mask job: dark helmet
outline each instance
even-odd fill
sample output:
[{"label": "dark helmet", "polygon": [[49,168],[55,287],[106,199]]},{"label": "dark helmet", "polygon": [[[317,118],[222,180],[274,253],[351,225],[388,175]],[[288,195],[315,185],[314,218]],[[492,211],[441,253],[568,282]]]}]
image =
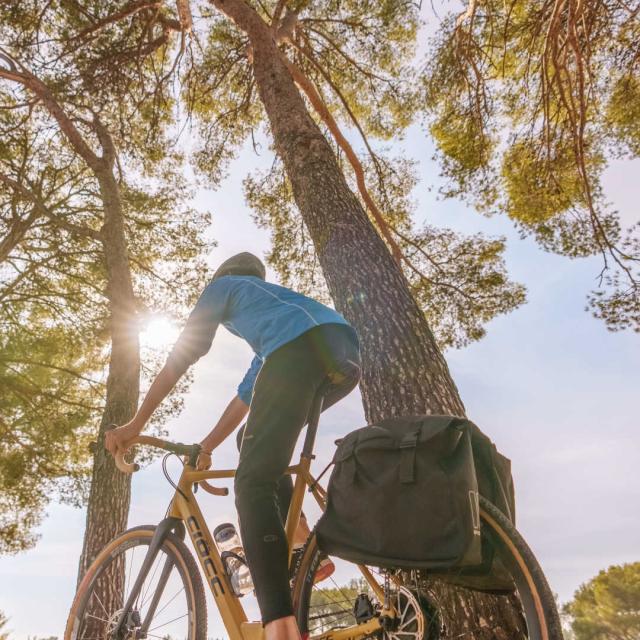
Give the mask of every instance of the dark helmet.
[{"label": "dark helmet", "polygon": [[232,275],[241,276],[239,275],[254,276],[264,280],[266,273],[265,266],[259,258],[248,252],[243,252],[231,257],[221,264],[214,274],[213,281],[224,276]]}]

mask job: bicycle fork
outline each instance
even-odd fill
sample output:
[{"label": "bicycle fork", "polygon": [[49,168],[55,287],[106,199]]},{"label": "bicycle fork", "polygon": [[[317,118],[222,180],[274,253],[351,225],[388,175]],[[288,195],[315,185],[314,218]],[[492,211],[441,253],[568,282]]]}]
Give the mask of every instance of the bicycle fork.
[{"label": "bicycle fork", "polygon": [[[181,519],[174,517],[167,517],[160,522],[156,528],[140,570],[132,589],[125,603],[116,626],[110,632],[110,637],[114,640],[123,640],[123,627],[131,621],[135,624],[138,620],[131,620],[132,609],[138,597],[145,581],[167,536],[172,533],[184,540],[185,534],[185,529]],[[167,557],[145,618],[140,625],[139,630],[136,634],[136,640],[146,638],[147,632],[174,565],[170,557]]]}]

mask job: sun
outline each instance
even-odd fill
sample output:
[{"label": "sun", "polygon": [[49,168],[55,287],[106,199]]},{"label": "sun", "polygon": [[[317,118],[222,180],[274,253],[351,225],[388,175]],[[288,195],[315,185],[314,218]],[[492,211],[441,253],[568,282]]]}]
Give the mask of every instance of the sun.
[{"label": "sun", "polygon": [[145,324],[140,334],[140,341],[142,346],[157,349],[162,349],[172,346],[179,334],[179,328],[165,316],[154,316]]}]

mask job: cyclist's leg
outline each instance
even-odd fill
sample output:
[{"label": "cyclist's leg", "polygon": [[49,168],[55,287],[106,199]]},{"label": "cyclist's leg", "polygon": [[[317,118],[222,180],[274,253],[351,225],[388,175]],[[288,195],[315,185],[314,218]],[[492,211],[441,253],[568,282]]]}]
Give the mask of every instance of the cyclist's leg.
[{"label": "cyclist's leg", "polygon": [[[281,516],[283,520],[283,526],[286,517],[293,492],[293,481],[291,475],[285,474],[278,481],[276,489],[277,502]],[[237,432],[236,440],[238,451],[240,451],[246,426],[246,422]]]},{"label": "cyclist's leg", "polygon": [[[358,338],[356,333],[351,327],[337,324],[329,324],[317,328],[314,332],[310,333],[310,344],[316,358],[325,371],[323,394],[324,398],[322,410],[323,412],[351,392],[358,382],[360,374],[360,358]],[[285,475],[278,484],[278,502],[282,514],[287,514],[293,490],[293,482],[290,475]],[[294,544],[299,547],[305,544],[311,532],[303,512],[298,527],[294,535]],[[348,370],[347,376],[339,374]],[[328,564],[326,569],[330,571]]]},{"label": "cyclist's leg", "polygon": [[290,592],[287,562],[288,550],[281,514],[276,501],[278,483],[291,459],[298,436],[306,420],[312,400],[324,377],[324,373],[304,351],[304,345],[289,343],[268,358],[256,382],[248,421],[245,430],[235,482],[236,500],[244,549],[248,560],[264,624],[293,614]]}]

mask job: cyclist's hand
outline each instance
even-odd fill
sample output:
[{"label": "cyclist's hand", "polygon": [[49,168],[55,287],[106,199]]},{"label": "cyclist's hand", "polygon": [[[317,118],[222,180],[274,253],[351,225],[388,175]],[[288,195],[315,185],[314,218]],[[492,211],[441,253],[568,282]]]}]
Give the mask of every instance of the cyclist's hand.
[{"label": "cyclist's hand", "polygon": [[120,453],[126,452],[131,445],[132,440],[138,436],[141,430],[137,424],[133,420],[131,422],[112,430],[106,432],[105,437],[105,448],[114,456]]},{"label": "cyclist's hand", "polygon": [[202,451],[199,455],[196,465],[196,470],[201,471],[206,470],[210,468],[212,464],[211,453],[206,452]]}]

